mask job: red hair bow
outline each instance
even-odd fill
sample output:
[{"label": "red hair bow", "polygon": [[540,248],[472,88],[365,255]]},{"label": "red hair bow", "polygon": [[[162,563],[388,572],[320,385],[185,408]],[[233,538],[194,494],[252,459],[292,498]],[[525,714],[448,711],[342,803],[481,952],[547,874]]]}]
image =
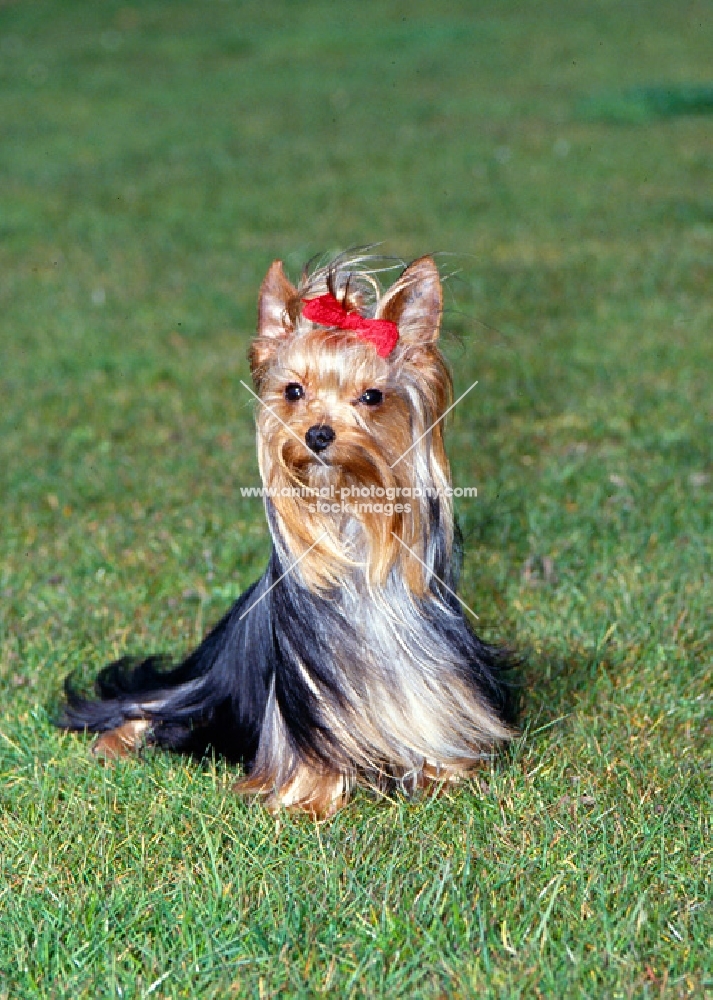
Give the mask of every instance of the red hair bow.
[{"label": "red hair bow", "polygon": [[355,311],[350,311],[333,294],[329,293],[303,302],[302,314],[306,319],[324,326],[353,331],[358,337],[374,344],[379,356],[385,358],[392,352],[399,338],[398,326],[395,322],[388,320],[367,319]]}]

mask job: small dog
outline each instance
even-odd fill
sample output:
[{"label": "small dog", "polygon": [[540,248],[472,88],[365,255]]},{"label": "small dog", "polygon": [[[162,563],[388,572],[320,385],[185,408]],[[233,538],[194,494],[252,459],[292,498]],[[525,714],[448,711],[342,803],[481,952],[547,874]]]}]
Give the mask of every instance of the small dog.
[{"label": "small dog", "polygon": [[119,660],[103,669],[96,683],[98,701],[81,698],[68,679],[62,727],[100,733],[93,752],[105,757],[122,756],[146,744],[198,755],[212,749],[246,768],[238,790],[262,795],[271,810],[288,807],[326,818],[343,805],[356,782],[383,789],[399,786],[407,791],[467,776],[493,747],[513,736],[514,702],[506,653],[481,641],[470,627],[455,592],[460,558],[441,423],[453,390],[446,363],[437,347],[443,295],[437,267],[429,256],[413,261],[387,291],[382,293],[373,259],[352,253],[305,273],[297,289],[287,280],[280,261],[273,262],[260,289],[258,332],[248,355],[256,392],[258,456],[273,547],[268,568],[180,665],[169,669],[161,657]]}]

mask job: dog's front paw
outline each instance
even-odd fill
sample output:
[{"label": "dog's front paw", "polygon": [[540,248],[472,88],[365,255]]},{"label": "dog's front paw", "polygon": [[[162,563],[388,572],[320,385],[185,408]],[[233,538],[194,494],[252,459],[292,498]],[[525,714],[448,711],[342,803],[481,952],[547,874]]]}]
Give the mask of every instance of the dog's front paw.
[{"label": "dog's front paw", "polygon": [[305,813],[317,820],[324,820],[331,817],[346,804],[352,782],[348,776],[337,771],[331,772],[317,770],[306,764],[299,764],[288,779],[281,784],[267,781],[264,777],[248,777],[238,783],[237,790],[243,794],[255,794],[264,796],[264,805],[271,814],[276,815],[282,810]]}]

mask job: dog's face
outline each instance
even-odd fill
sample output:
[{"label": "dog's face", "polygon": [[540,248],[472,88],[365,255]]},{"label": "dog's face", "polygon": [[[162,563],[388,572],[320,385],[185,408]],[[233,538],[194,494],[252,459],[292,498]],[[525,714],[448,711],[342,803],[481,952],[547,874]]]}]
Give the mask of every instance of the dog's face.
[{"label": "dog's face", "polygon": [[[373,344],[348,330],[314,324],[302,316],[302,304],[337,283],[346,302],[351,284],[350,309],[364,308],[353,274],[312,275],[299,291],[286,280],[280,262],[274,262],[261,288],[258,336],[251,349],[251,367],[261,403],[257,414],[259,457],[264,485],[280,493],[272,498],[288,543],[298,556],[326,532],[317,550],[327,577],[335,575],[326,569],[336,561],[358,562],[360,557],[354,550],[354,534],[344,530],[349,517],[360,524],[371,576],[383,578],[397,557],[399,544],[394,535],[411,545],[417,544],[424,505],[398,501],[404,489],[413,488],[424,473],[423,464],[437,466],[437,475],[448,476],[439,423],[431,429],[444,410],[451,390],[448,374],[435,342],[439,331],[441,291],[437,270],[428,257],[414,263],[370,309],[379,317],[397,324],[399,341],[387,357],[380,356]],[[291,488],[328,490],[331,509],[307,496],[279,496]],[[347,509],[341,501],[347,494],[355,500],[355,489],[372,504],[353,504]],[[345,538],[351,538],[352,550],[345,548]]]},{"label": "dog's face", "polygon": [[395,473],[388,471],[411,442],[409,405],[404,393],[394,379],[392,365],[377,355],[372,345],[357,340],[342,331],[330,332],[318,328],[287,339],[277,352],[260,386],[260,398],[264,404],[258,412],[258,425],[262,442],[295,485],[321,485],[326,480],[336,486],[349,484],[385,486]]}]

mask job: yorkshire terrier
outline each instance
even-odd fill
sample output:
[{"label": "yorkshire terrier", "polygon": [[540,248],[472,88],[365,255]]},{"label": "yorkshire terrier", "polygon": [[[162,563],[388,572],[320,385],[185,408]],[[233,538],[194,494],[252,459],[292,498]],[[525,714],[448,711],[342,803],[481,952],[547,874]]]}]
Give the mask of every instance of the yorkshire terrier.
[{"label": "yorkshire terrier", "polygon": [[408,791],[466,777],[495,747],[513,736],[514,706],[507,653],[482,641],[471,628],[456,592],[461,547],[452,509],[449,466],[443,443],[443,422],[452,394],[451,376],[438,346],[443,294],[436,264],[429,256],[413,261],[384,293],[373,260],[353,253],[304,273],[297,288],[286,278],[281,261],[273,262],[260,289],[258,331],[248,354],[257,398],[257,447],[273,550],[266,570],[181,664],[168,669],[162,657],[124,658],[104,668],[96,681],[97,700],[82,697],[68,680],[62,727],[99,733],[93,752],[106,758],[121,756],[149,745],[200,755],[211,749],[244,767],[240,791],[261,794],[271,810],[287,807],[325,818],[338,810],[357,782],[379,789],[398,787]]}]

